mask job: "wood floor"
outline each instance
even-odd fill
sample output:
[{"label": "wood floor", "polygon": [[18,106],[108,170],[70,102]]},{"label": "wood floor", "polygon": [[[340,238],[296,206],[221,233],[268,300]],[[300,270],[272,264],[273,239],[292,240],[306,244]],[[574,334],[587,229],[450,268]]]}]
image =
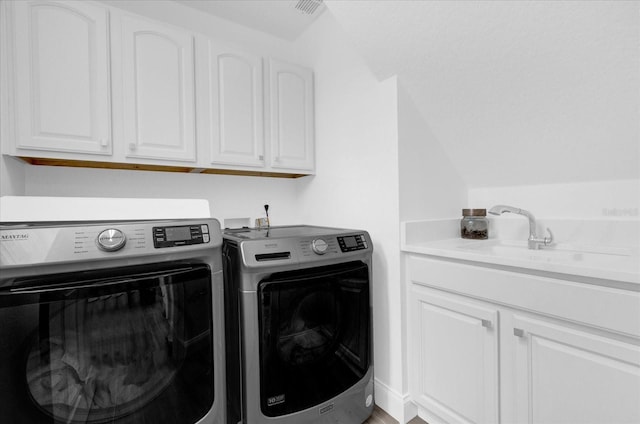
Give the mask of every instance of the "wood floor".
[{"label": "wood floor", "polygon": [[[362,424],[398,424],[398,421],[393,418],[389,415],[383,410],[376,406],[371,417],[366,421]],[[426,422],[418,417],[413,419],[407,424],[427,424]]]}]

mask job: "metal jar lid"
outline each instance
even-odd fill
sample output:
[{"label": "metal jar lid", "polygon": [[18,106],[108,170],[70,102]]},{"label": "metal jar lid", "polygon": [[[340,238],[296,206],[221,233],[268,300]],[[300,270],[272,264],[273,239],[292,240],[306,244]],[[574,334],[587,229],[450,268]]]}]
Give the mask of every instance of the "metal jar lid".
[{"label": "metal jar lid", "polygon": [[467,216],[486,216],[486,209],[462,209],[462,215],[466,217]]}]

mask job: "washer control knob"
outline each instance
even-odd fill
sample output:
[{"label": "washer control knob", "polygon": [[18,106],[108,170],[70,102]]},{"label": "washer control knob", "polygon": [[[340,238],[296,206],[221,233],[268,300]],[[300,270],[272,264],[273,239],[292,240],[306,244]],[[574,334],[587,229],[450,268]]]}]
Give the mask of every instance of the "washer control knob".
[{"label": "washer control knob", "polygon": [[328,245],[326,241],[322,239],[316,239],[312,241],[312,250],[317,254],[322,255],[326,253],[328,248]]},{"label": "washer control knob", "polygon": [[126,243],[126,238],[125,234],[121,231],[117,229],[106,229],[99,233],[97,240],[97,244],[100,249],[104,251],[111,252],[116,251],[122,248]]}]

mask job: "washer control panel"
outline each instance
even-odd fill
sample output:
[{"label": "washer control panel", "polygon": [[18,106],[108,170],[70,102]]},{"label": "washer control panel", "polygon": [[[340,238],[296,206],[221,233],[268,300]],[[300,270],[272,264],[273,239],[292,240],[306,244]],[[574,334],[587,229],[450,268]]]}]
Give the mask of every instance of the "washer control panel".
[{"label": "washer control panel", "polygon": [[367,249],[368,245],[364,234],[356,234],[358,235],[341,236],[337,237],[340,248],[342,252],[350,252],[354,251]]},{"label": "washer control panel", "polygon": [[160,248],[207,243],[210,241],[210,236],[209,229],[207,224],[203,224],[199,225],[172,226],[160,227],[153,227],[153,240],[155,248]]},{"label": "washer control panel", "polygon": [[222,237],[218,220],[205,218],[196,220],[187,219],[96,222],[11,223],[0,223],[0,263],[3,269],[7,268],[58,263],[67,263],[114,258],[138,257],[192,251],[208,251],[222,246]]}]

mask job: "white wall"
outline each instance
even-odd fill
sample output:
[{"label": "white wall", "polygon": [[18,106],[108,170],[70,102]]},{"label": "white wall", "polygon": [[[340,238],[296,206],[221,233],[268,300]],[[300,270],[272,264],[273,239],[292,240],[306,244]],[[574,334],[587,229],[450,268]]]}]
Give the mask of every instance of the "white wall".
[{"label": "white wall", "polygon": [[634,1],[398,1],[328,1],[327,6],[336,16],[378,77],[396,76],[409,93],[434,134],[469,187],[493,187],[640,179],[640,127],[637,120],[640,107],[640,2]]},{"label": "white wall", "polygon": [[399,87],[399,163],[400,217],[401,221],[414,220],[429,218],[447,218],[454,217],[461,213],[460,209],[467,207],[467,188],[460,175],[455,169],[451,161],[426,122],[407,91],[400,82]]},{"label": "white wall", "polygon": [[0,196],[19,196],[25,194],[25,164],[19,160],[9,156],[0,156]]},{"label": "white wall", "polygon": [[566,183],[520,186],[512,186],[481,188],[470,189],[468,193],[468,204],[474,208],[489,208],[496,204],[506,204],[525,209],[533,213],[536,217],[545,218],[569,218],[638,219],[640,215],[640,179],[574,183]]},{"label": "white wall", "polygon": [[376,403],[396,417],[402,413],[403,392],[402,285],[400,279],[399,256],[398,142],[397,127],[397,84],[395,78],[379,82],[355,52],[331,14],[328,10],[298,41],[301,54],[307,54],[315,71],[317,176],[300,181],[299,199],[305,221],[316,224],[365,229],[370,233],[374,244],[373,267],[373,299],[374,355],[376,383]]},{"label": "white wall", "polygon": [[269,214],[272,225],[279,225],[299,223],[296,193],[296,181],[291,179],[161,172],[33,166],[28,166],[26,170],[26,194],[32,196],[111,197],[138,198],[201,198],[209,201],[213,218],[218,218],[223,226],[226,218],[250,218],[253,225],[253,219],[264,216],[263,204],[270,204]]}]

